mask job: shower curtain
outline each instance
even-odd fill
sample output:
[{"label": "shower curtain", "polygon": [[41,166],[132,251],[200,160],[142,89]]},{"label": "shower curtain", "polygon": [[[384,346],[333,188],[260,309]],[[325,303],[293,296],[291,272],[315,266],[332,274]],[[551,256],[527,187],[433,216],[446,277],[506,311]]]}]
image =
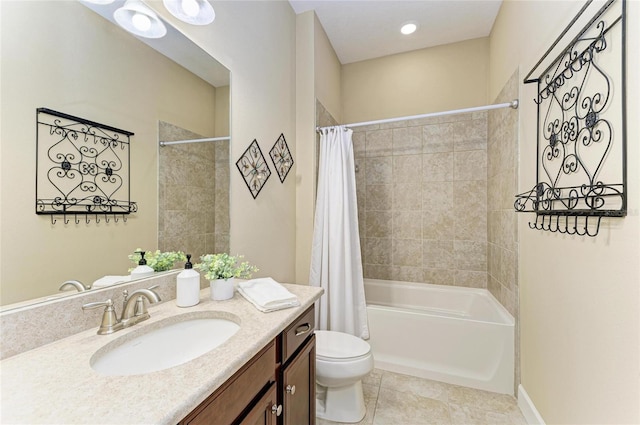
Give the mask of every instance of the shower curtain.
[{"label": "shower curtain", "polygon": [[352,130],[342,127],[333,127],[321,130],[320,153],[318,176],[318,182],[310,276],[309,281],[311,285],[322,287],[325,291],[318,302],[316,310],[316,322],[319,329],[345,332],[365,339],[369,337],[358,224],[354,158],[352,139]]}]

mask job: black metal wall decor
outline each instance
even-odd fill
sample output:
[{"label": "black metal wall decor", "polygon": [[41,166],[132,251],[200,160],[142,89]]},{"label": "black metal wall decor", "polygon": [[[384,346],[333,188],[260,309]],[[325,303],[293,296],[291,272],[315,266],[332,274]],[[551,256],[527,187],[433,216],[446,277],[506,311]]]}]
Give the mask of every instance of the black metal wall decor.
[{"label": "black metal wall decor", "polygon": [[287,175],[291,169],[294,163],[283,133],[282,133],[271,149],[269,153],[277,173],[280,179],[281,183],[283,183]]},{"label": "black metal wall decor", "polygon": [[79,216],[88,224],[92,216],[98,224],[101,216],[107,222],[112,218],[116,222],[121,218],[125,221],[128,214],[137,212],[137,204],[130,200],[130,185],[129,181],[130,165],[130,138],[134,133],[45,108],[38,108],[36,112],[36,214],[50,215],[52,224],[56,223],[56,215],[63,216],[65,225],[69,223],[69,217],[73,216],[76,224],[80,224]]},{"label": "black metal wall decor", "polygon": [[[612,0],[596,3],[589,0],[527,76],[523,83],[537,83],[537,95],[534,101],[537,105],[537,183],[530,191],[516,195],[515,208],[517,212],[536,212],[536,220],[528,225],[533,229],[571,234],[594,236],[598,234],[602,217],[624,217],[627,211],[626,178],[626,90],[625,83],[626,54],[625,50],[626,24],[626,0]],[[562,50],[555,49],[560,41],[569,41]]]},{"label": "black metal wall decor", "polygon": [[256,199],[262,188],[270,176],[271,172],[259,146],[255,138],[236,163],[236,165],[242,176],[253,198]]}]

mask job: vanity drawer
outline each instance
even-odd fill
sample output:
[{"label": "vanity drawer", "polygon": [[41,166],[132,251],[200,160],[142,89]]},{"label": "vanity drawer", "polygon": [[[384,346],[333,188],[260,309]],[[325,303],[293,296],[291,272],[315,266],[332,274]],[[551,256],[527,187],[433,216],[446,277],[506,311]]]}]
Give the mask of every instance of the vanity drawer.
[{"label": "vanity drawer", "polygon": [[185,424],[198,425],[229,424],[233,423],[251,402],[263,389],[270,382],[275,382],[276,354],[276,342],[272,341],[235,374],[185,418],[179,424]]},{"label": "vanity drawer", "polygon": [[315,311],[313,305],[306,311],[282,333],[282,362],[285,363],[289,358],[305,341],[313,332],[315,328]]}]

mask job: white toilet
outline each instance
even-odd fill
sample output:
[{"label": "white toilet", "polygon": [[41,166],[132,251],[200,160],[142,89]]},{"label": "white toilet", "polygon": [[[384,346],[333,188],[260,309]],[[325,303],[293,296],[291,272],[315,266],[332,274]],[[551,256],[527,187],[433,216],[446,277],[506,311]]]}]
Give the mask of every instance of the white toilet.
[{"label": "white toilet", "polygon": [[332,331],[316,330],[316,417],[336,422],[357,423],[364,417],[366,411],[361,380],[373,370],[374,362],[370,345],[365,341],[357,337],[344,333]]}]

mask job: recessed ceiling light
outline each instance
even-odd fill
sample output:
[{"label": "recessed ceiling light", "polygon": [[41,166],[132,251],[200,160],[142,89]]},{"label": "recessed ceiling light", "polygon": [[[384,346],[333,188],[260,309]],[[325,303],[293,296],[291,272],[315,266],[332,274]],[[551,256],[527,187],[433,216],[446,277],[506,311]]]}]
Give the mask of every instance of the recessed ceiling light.
[{"label": "recessed ceiling light", "polygon": [[407,35],[411,34],[417,30],[417,24],[414,22],[408,22],[404,24],[403,25],[400,30],[402,34]]}]

